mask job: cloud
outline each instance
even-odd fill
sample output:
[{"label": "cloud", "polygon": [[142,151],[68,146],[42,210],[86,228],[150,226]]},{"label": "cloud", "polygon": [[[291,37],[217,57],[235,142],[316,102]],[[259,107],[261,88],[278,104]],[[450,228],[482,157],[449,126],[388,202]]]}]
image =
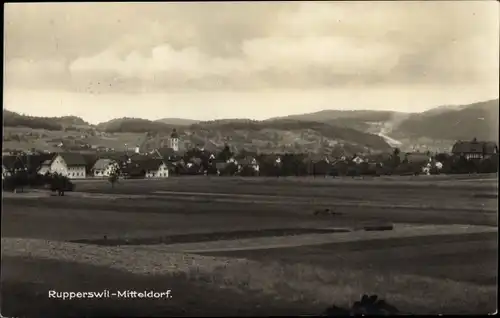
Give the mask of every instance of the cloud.
[{"label": "cloud", "polygon": [[188,88],[209,89],[244,89],[289,87],[306,88],[354,85],[419,84],[483,82],[491,84],[498,81],[498,4],[494,2],[314,2],[250,3],[132,3],[10,4],[6,6],[6,85],[37,85],[69,87],[74,90],[100,92],[136,92]]},{"label": "cloud", "polygon": [[69,75],[66,61],[59,59],[47,59],[42,61],[38,61],[22,59],[12,59],[4,66],[4,83],[9,86],[16,86],[36,88],[59,86],[59,87],[63,87]]}]

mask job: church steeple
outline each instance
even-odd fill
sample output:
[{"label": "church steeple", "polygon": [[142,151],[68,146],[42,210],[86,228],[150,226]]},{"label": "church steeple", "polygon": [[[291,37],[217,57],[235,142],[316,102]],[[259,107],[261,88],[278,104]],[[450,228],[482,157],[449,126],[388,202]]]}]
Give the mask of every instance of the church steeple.
[{"label": "church steeple", "polygon": [[178,151],[179,141],[179,136],[175,128],[174,128],[171,135],[169,140],[170,146],[174,151]]}]

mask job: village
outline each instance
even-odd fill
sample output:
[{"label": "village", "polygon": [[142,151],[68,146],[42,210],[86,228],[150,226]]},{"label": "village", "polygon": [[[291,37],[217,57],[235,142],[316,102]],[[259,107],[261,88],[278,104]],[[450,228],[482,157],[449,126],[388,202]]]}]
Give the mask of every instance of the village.
[{"label": "village", "polygon": [[449,153],[414,152],[406,153],[394,148],[392,153],[359,154],[335,158],[327,155],[315,154],[271,153],[257,153],[244,150],[234,153],[228,144],[220,151],[209,151],[200,146],[183,151],[179,150],[179,136],[174,129],[169,138],[167,146],[162,146],[146,152],[137,147],[132,151],[107,151],[91,153],[69,152],[39,153],[20,153],[13,155],[3,155],[2,160],[2,179],[19,171],[25,171],[42,175],[55,173],[71,179],[105,179],[116,173],[121,178],[150,178],[159,179],[177,175],[262,176],[352,176],[409,175],[449,173],[491,173],[497,171],[498,161],[498,147],[494,142],[479,141],[474,138],[470,141],[457,141]]}]

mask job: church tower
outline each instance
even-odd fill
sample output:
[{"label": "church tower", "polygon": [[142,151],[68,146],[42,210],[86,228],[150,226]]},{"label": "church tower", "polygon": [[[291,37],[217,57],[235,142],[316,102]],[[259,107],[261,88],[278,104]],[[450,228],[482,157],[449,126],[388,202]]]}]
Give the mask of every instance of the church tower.
[{"label": "church tower", "polygon": [[174,128],[171,135],[169,140],[170,148],[171,148],[175,151],[178,151],[179,149],[179,136],[175,128]]}]

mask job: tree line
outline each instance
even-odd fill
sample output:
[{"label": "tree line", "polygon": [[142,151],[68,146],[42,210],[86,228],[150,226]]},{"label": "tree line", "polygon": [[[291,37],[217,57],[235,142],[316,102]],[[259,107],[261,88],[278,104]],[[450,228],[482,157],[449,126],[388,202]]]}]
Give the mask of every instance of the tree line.
[{"label": "tree line", "polygon": [[[243,150],[238,153],[233,152],[227,145],[211,159],[211,154],[198,149],[190,149],[182,157],[184,164],[179,164],[174,167],[174,174],[210,174],[252,176],[305,176],[309,175],[318,176],[356,176],[369,175],[373,176],[388,175],[417,175],[422,173],[422,169],[428,162],[413,162],[397,148],[386,158],[375,163],[363,162],[357,165],[353,160],[357,155],[355,154],[333,164],[322,160],[312,162],[305,153],[284,153],[279,155],[280,161],[276,161],[277,156],[266,154],[252,154]],[[493,156],[479,161],[469,160],[462,156],[452,156],[444,153],[429,157],[442,164],[441,168],[434,164],[430,166],[429,174],[493,173],[498,171],[498,156]],[[250,165],[239,165],[229,160],[234,157],[237,161],[248,156],[255,158],[259,166],[258,172]],[[192,158],[198,158],[198,164],[194,164],[189,167],[185,164]],[[217,162],[223,162],[222,169],[217,168]]]},{"label": "tree line", "polygon": [[44,129],[54,131],[62,130],[64,127],[53,118],[45,117],[38,117],[26,116],[18,114],[17,113],[4,110],[3,112],[4,118],[4,127],[28,127],[34,129]]},{"label": "tree line", "polygon": [[23,192],[25,188],[44,188],[48,187],[52,192],[56,192],[60,196],[64,196],[65,191],[73,191],[75,188],[74,184],[66,176],[56,173],[51,173],[41,174],[30,172],[26,170],[19,170],[11,173],[4,178],[2,185],[4,191],[19,192],[17,191]]}]

